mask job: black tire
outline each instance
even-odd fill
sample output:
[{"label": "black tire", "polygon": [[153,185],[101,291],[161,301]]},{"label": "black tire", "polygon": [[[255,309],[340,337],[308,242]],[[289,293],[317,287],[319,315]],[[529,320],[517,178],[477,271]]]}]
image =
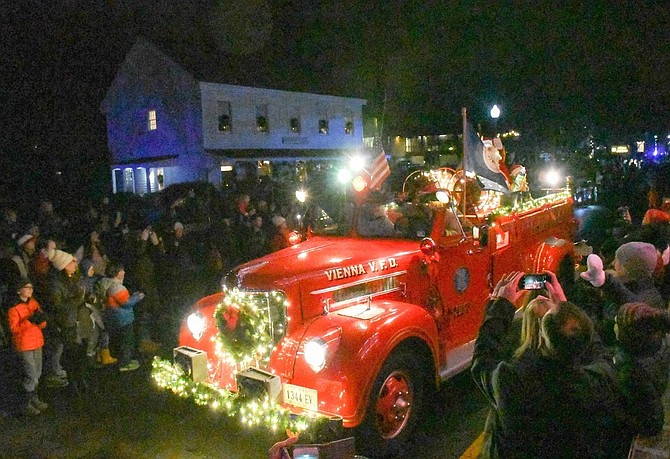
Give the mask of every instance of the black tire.
[{"label": "black tire", "polygon": [[365,419],[356,430],[357,452],[371,458],[388,457],[397,457],[419,420],[424,403],[428,386],[428,374],[418,355],[402,348],[390,355],[377,375],[370,396]]}]

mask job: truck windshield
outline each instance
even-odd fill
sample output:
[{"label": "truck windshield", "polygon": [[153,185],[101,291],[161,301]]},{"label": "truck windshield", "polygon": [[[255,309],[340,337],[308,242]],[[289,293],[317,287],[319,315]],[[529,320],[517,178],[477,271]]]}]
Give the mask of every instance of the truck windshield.
[{"label": "truck windshield", "polygon": [[357,235],[366,238],[382,238],[421,239],[430,235],[433,222],[435,201],[422,199],[410,202],[394,199],[382,200],[376,199],[365,203],[356,208],[353,203],[348,203],[339,209],[335,216],[331,216],[321,207],[310,208],[309,222],[312,233],[316,235],[350,235],[353,228]]}]

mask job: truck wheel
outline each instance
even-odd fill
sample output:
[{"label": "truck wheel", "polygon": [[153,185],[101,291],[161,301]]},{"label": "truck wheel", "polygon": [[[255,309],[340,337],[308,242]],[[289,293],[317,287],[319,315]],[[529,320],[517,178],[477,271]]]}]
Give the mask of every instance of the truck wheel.
[{"label": "truck wheel", "polygon": [[397,452],[399,448],[408,438],[412,430],[416,426],[424,399],[426,387],[426,370],[415,355],[406,350],[402,350],[392,354],[383,365],[377,377],[371,393],[366,416],[358,431],[357,438],[359,442],[359,449],[365,454],[375,457]]}]

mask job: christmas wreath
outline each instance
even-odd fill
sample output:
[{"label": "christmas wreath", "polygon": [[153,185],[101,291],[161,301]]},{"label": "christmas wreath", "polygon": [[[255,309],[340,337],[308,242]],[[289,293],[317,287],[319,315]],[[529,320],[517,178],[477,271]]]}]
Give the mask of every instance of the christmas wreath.
[{"label": "christmas wreath", "polygon": [[267,359],[273,346],[273,342],[267,308],[267,298],[262,294],[242,292],[236,289],[226,291],[223,302],[218,305],[215,313],[215,317],[219,331],[218,337],[223,352],[227,354],[235,363],[243,363],[252,360],[262,361]]}]

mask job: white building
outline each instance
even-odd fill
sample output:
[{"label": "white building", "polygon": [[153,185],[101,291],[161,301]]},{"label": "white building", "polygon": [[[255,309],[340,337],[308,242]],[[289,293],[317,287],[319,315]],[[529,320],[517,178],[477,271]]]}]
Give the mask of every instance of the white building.
[{"label": "white building", "polygon": [[362,99],[239,86],[199,81],[148,41],[139,38],[128,54],[101,104],[101,110],[107,119],[108,144],[112,157],[113,192],[127,191],[141,194],[157,191],[170,184],[196,180],[212,182],[217,188],[222,182],[222,171],[228,171],[240,162],[316,160],[340,160],[363,147],[362,107],[367,103]]}]

